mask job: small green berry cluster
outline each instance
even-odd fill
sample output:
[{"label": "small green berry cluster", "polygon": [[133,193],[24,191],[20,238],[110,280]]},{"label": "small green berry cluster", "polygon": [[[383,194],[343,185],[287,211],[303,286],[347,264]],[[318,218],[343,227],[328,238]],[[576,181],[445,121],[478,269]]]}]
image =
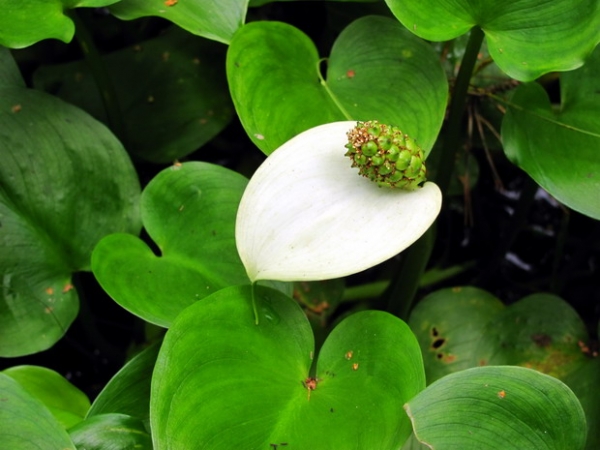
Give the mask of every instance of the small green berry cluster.
[{"label": "small green berry cluster", "polygon": [[413,139],[403,133],[399,128],[379,123],[375,120],[365,122],[357,122],[357,126],[347,133],[349,141],[346,145],[347,150],[346,154],[352,161],[352,167],[358,167],[360,174],[375,182],[380,186],[393,187],[408,190],[414,190],[426,180],[426,170],[423,152]]}]

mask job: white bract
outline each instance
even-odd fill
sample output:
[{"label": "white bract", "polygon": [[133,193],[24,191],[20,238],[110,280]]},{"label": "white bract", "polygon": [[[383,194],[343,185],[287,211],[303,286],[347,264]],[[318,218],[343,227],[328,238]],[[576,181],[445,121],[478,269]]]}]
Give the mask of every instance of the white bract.
[{"label": "white bract", "polygon": [[239,254],[251,281],[264,280],[295,281],[332,279],[356,273],[369,268],[390,258],[407,248],[427,230],[436,218],[441,208],[441,192],[435,183],[426,182],[422,188],[411,191],[379,187],[373,182],[359,175],[357,169],[351,167],[351,161],[345,156],[348,131],[357,124],[353,120],[322,125],[305,131],[284,144],[268,157],[251,178],[242,198],[237,215],[236,228],[236,241]]}]

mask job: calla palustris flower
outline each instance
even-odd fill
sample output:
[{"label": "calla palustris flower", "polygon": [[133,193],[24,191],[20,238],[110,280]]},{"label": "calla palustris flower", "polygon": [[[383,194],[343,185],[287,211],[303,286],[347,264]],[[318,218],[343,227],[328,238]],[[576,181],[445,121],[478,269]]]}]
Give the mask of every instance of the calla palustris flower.
[{"label": "calla palustris flower", "polygon": [[[351,130],[362,124],[350,121],[325,124],[308,130],[288,141],[271,154],[253,175],[243,195],[237,215],[236,228],[236,243],[242,261],[252,282],[263,280],[298,281],[331,279],[356,273],[369,268],[390,258],[407,248],[427,230],[436,218],[441,208],[441,192],[435,183],[425,182],[421,187],[422,178],[406,187],[411,190],[391,188],[380,180],[373,181],[359,175],[345,154],[349,149],[346,145],[353,140]],[[419,166],[415,173],[422,174]]]}]

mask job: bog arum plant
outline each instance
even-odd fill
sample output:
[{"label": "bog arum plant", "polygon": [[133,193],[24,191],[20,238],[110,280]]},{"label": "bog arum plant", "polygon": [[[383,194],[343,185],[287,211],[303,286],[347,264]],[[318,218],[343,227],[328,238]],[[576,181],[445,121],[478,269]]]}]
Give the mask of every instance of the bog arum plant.
[{"label": "bog arum plant", "polygon": [[[433,182],[424,182],[424,177],[408,183],[405,189],[391,188],[391,183],[380,179],[372,180],[358,175],[355,161],[345,157],[353,131],[365,124],[350,121],[325,124],[308,130],[291,139],[272,153],[253,175],[242,197],[236,219],[236,245],[251,282],[262,280],[299,281],[332,279],[360,272],[384,261],[404,250],[420,237],[432,224],[441,209],[441,192]],[[365,157],[363,165],[373,164],[371,159],[388,151],[380,148],[370,156]],[[415,171],[419,178],[424,170],[419,166]],[[368,122],[368,127],[372,128],[374,123]]]}]

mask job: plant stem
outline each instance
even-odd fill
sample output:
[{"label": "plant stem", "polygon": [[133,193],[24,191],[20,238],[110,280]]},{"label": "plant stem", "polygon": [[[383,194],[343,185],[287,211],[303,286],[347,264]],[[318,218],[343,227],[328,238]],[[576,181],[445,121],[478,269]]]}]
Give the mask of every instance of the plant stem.
[{"label": "plant stem", "polygon": [[479,27],[475,27],[471,31],[467,45],[455,83],[452,95],[451,103],[449,109],[448,121],[446,125],[447,131],[444,141],[435,183],[440,187],[442,194],[446,193],[452,177],[456,153],[461,144],[461,124],[465,109],[468,89],[480,48],[484,37],[484,33]]},{"label": "plant stem", "polygon": [[126,140],[124,124],[113,83],[90,33],[88,31],[85,24],[76,11],[70,11],[69,16],[75,24],[76,30],[75,36],[83,53],[86,63],[89,67],[93,76],[101,96],[101,100],[105,111],[109,127],[126,147]]},{"label": "plant stem", "polygon": [[433,227],[430,227],[406,252],[400,264],[397,273],[400,275],[394,279],[384,294],[384,299],[386,299],[388,304],[387,311],[406,321],[411,310],[414,298],[419,286],[420,280],[424,272],[430,257],[435,239]]}]

